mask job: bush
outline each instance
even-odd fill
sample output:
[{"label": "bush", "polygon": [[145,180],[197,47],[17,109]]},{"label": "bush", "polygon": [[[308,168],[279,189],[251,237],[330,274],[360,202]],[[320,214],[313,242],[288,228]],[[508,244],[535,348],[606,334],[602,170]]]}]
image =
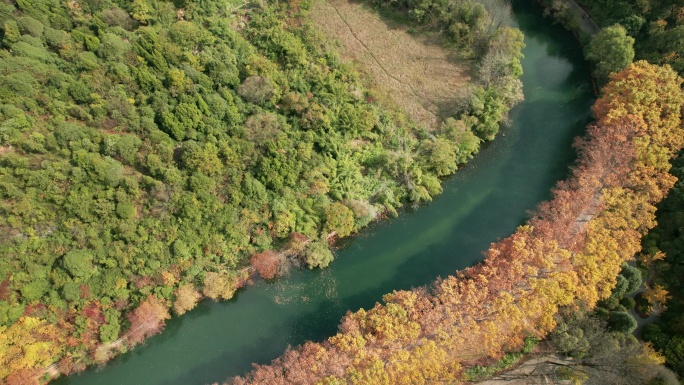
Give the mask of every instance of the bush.
[{"label": "bush", "polygon": [[624,277],[627,281],[628,285],[625,292],[627,294],[631,293],[635,291],[641,287],[643,280],[641,272],[638,268],[626,264],[622,264],[622,269],[620,275]]},{"label": "bush", "polygon": [[128,12],[116,7],[115,7],[105,10],[101,14],[101,19],[107,24],[112,27],[117,26],[129,31],[133,30],[138,26],[138,22],[131,17]]},{"label": "bush", "polygon": [[352,211],[342,203],[336,202],[326,208],[326,229],[331,232],[335,232],[338,237],[344,237],[351,234],[354,229],[354,215]]},{"label": "bush", "polygon": [[636,302],[633,298],[629,297],[625,297],[627,298],[623,298],[620,300],[620,304],[629,310],[634,308],[636,304]]},{"label": "bush", "polygon": [[632,333],[638,326],[637,322],[635,318],[629,314],[625,312],[611,312],[609,318],[608,323],[610,328],[615,331],[623,333],[628,334]]},{"label": "bush", "polygon": [[281,126],[277,116],[272,113],[259,113],[249,117],[245,123],[245,138],[258,145],[263,145],[269,142],[274,141],[277,139],[281,132]]}]

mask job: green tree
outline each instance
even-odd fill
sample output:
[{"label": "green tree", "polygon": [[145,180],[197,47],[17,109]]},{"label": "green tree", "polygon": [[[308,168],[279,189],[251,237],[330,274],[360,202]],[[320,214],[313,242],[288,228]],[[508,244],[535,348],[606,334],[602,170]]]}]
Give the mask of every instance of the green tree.
[{"label": "green tree", "polygon": [[3,41],[4,45],[9,46],[13,43],[17,42],[21,36],[18,24],[15,20],[6,20],[3,25]]},{"label": "green tree", "polygon": [[24,285],[21,289],[21,293],[23,298],[28,301],[33,301],[39,299],[46,293],[49,288],[49,283],[46,279],[37,278]]},{"label": "green tree", "polygon": [[63,263],[68,272],[74,277],[80,278],[89,276],[92,272],[93,267],[92,262],[93,258],[91,253],[86,250],[72,250],[65,254],[63,258]]},{"label": "green tree", "polygon": [[625,68],[633,61],[635,54],[633,46],[635,41],[632,37],[628,36],[627,32],[623,26],[617,24],[605,28],[595,35],[587,47],[586,54],[586,58],[595,64],[595,73],[597,80],[601,83],[607,82],[609,74],[620,71]]},{"label": "green tree", "polygon": [[331,232],[335,232],[340,237],[344,237],[350,234],[354,229],[354,214],[348,207],[341,203],[335,202],[326,208],[325,215],[326,213],[326,229]]},{"label": "green tree", "polygon": [[668,342],[665,350],[665,354],[667,361],[677,373],[684,376],[684,337],[680,336],[675,336]]},{"label": "green tree", "polygon": [[645,325],[642,330],[642,336],[643,340],[647,342],[651,342],[655,348],[659,350],[664,351],[668,343],[671,339],[671,337],[665,333],[657,323],[654,323]]},{"label": "green tree", "polygon": [[153,17],[152,13],[154,10],[152,6],[145,0],[133,0],[129,7],[130,7],[130,12],[132,17],[136,20],[143,24],[147,24]]},{"label": "green tree", "polygon": [[304,259],[309,268],[312,269],[316,267],[323,268],[327,267],[334,259],[334,257],[329,247],[326,242],[318,241],[314,241],[309,244],[306,248],[304,252]]},{"label": "green tree", "polygon": [[443,176],[451,174],[455,172],[457,168],[457,158],[453,143],[441,138],[438,138],[429,142],[427,146],[428,152],[428,164],[438,176]]},{"label": "green tree", "polygon": [[621,271],[620,275],[624,277],[627,281],[627,286],[625,290],[626,294],[632,293],[641,287],[643,280],[641,272],[638,268],[625,264],[624,264]]},{"label": "green tree", "polygon": [[100,327],[100,340],[104,343],[108,343],[113,341],[117,339],[119,335],[120,327],[119,318],[120,314],[114,309],[107,309],[105,312],[105,324]]},{"label": "green tree", "polygon": [[635,37],[638,35],[646,21],[646,19],[641,15],[637,14],[633,14],[623,18],[619,23],[624,26],[629,35]]},{"label": "green tree", "polygon": [[637,322],[635,318],[628,313],[619,311],[615,311],[610,313],[609,320],[609,325],[611,329],[623,333],[628,334],[633,332],[637,327]]},{"label": "green tree", "polygon": [[[484,88],[480,87],[474,91],[470,101],[470,110],[469,114],[477,119],[473,127],[474,132],[481,138],[487,140],[493,140],[495,136],[498,132],[500,123],[508,109],[503,99],[496,89],[492,88]],[[467,119],[467,115],[462,118]]]}]

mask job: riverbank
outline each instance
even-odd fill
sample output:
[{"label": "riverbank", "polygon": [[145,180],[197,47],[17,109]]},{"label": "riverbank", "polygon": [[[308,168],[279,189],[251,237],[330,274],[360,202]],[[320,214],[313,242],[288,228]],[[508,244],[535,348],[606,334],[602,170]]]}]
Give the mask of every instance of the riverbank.
[{"label": "riverbank", "polygon": [[[45,55],[64,64],[55,71],[78,67],[79,79],[65,73],[63,78],[72,83],[61,115],[49,120],[52,98],[27,113],[20,109],[31,104],[30,92],[17,94],[11,112],[21,122],[40,120],[30,138],[15,126],[1,155],[12,188],[0,208],[11,214],[3,225],[0,306],[0,319],[8,327],[0,332],[9,347],[0,353],[0,375],[10,383],[23,383],[56,372],[75,373],[133,347],[162,329],[171,309],[180,314],[194,307],[202,297],[228,300],[249,280],[249,261],[270,271],[269,254],[280,260],[284,253],[263,254],[273,248],[291,249],[290,240],[299,240],[301,259],[309,268],[326,267],[333,259],[325,234],[336,233],[343,238],[365,227],[377,212],[393,213],[404,204],[420,205],[441,193],[441,178],[451,174],[477,152],[482,141],[493,139],[509,108],[520,100],[519,65],[522,36],[511,28],[486,36],[475,30],[473,37],[492,39],[483,53],[494,52],[510,71],[490,71],[478,84],[471,99],[441,125],[430,125],[430,131],[406,118],[406,114],[374,102],[373,90],[364,87],[356,72],[323,46],[327,44],[302,26],[305,16],[296,5],[262,5],[246,13],[229,7],[213,13],[211,1],[195,9],[130,14],[106,2],[90,7],[65,9],[62,21],[79,26],[55,34],[76,41],[72,52],[39,33],[48,14],[4,40],[3,60],[36,60],[25,48],[28,40]],[[13,66],[20,76],[34,77],[45,66]],[[37,194],[33,182],[63,181],[44,194]],[[48,96],[55,84],[48,82],[34,85]],[[93,36],[89,20],[105,20]],[[106,70],[117,63],[116,85]],[[20,5],[15,14],[38,16]],[[109,57],[108,43],[119,47],[116,55]],[[30,354],[38,345],[44,353],[38,356]],[[51,256],[42,259],[28,249]]]},{"label": "riverbank", "polygon": [[268,282],[259,280],[227,302],[205,301],[188,314],[168,321],[165,332],[152,338],[144,345],[114,360],[105,367],[58,380],[58,384],[106,384],[117,385],[133,382],[152,384],[210,383],[250,370],[252,362],[265,363],[282,352],[288,345],[295,346],[308,339],[322,339],[335,333],[339,319],[348,309],[369,308],[384,294],[394,289],[408,289],[430,283],[435,277],[475,264],[489,244],[513,232],[537,202],[547,198],[552,185],[567,174],[567,165],[575,157],[570,147],[573,137],[581,134],[587,118],[590,101],[588,75],[581,59],[581,51],[570,36],[561,29],[541,20],[539,8],[534,8],[522,20],[526,28],[527,44],[523,61],[526,101],[513,112],[511,126],[466,166],[445,182],[445,192],[429,204],[401,213],[395,220],[375,222],[356,237],[340,240],[334,263],[326,270],[295,270],[285,279]]},{"label": "riverbank", "polygon": [[[577,305],[592,309],[600,299],[607,298],[615,284],[621,264],[630,259],[640,250],[640,236],[654,226],[655,203],[659,202],[674,183],[667,162],[683,145],[680,117],[684,98],[680,87],[682,81],[672,69],[638,62],[611,79],[594,108],[597,120],[580,146],[580,158],[571,178],[554,190],[554,199],[540,206],[534,218],[509,238],[492,245],[483,263],[435,283],[430,290],[396,291],[384,297],[385,305],[377,304],[373,309],[349,314],[341,321],[340,333],[319,344],[308,343],[276,360],[269,366],[258,367],[245,378],[235,378],[230,384],[256,384],[275,377],[283,383],[313,384],[322,379],[343,381],[347,378],[365,378],[369,383],[386,384],[403,383],[410,372],[411,383],[460,379],[461,368],[485,357],[497,357],[513,347],[520,347],[525,335],[543,336],[555,327],[553,316],[561,307]],[[587,211],[595,214],[581,233],[573,232],[578,220]],[[663,153],[668,155],[652,165],[643,164],[643,159],[654,153]],[[634,113],[641,118],[631,124],[625,124]],[[307,363],[310,359],[322,364],[313,367]],[[640,142],[643,137],[651,138],[647,146]],[[637,95],[649,94],[649,98],[633,97]],[[600,205],[595,207],[598,194]]]},{"label": "riverbank", "polygon": [[580,5],[577,1],[573,0],[560,0],[569,5],[572,12],[580,19],[579,23],[579,27],[581,31],[589,35],[593,35],[599,32],[600,28],[585,8]]}]

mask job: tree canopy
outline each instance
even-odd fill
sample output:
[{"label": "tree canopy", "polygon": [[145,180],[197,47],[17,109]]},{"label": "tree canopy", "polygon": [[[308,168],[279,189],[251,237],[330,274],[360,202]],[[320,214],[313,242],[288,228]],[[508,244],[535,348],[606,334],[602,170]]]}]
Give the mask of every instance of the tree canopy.
[{"label": "tree canopy", "polygon": [[598,81],[602,83],[607,82],[609,74],[619,72],[632,62],[635,54],[633,47],[635,39],[628,35],[626,29],[619,24],[615,25],[602,29],[597,35],[593,37],[586,49],[586,58],[595,64],[595,75]]},{"label": "tree canopy", "polygon": [[[171,306],[178,315],[190,310],[200,298],[229,299],[256,269],[267,279],[279,272],[281,259],[267,259],[269,250],[283,249],[310,267],[325,267],[335,258],[328,244],[328,235],[349,236],[384,211],[393,215],[402,204],[420,204],[441,192],[439,177],[452,173],[478,150],[482,140],[492,138],[506,110],[519,99],[519,88],[479,84],[487,95],[473,108],[465,107],[453,114],[449,124],[459,129],[430,132],[406,118],[398,108],[376,102],[375,90],[305,21],[309,2],[261,2],[242,8],[227,0],[183,1],[154,0],[65,2],[54,0],[0,1],[0,280],[0,336],[12,353],[1,357],[0,381],[12,371],[15,382],[34,377],[34,372],[56,361],[62,374],[81,370],[89,363],[104,361],[114,350],[99,347],[101,342],[132,345],[160,330]],[[442,7],[446,37],[459,36],[459,44],[475,61],[504,38],[519,44],[496,57],[504,69],[500,84],[518,84],[521,37],[512,29],[503,35],[485,27],[489,14],[466,0],[457,11]],[[46,345],[38,358],[32,340]],[[426,16],[413,21],[427,25],[432,20]],[[463,12],[477,8],[472,18]]]},{"label": "tree canopy", "polygon": [[[341,322],[338,334],[320,343],[307,343],[285,354],[268,365],[258,366],[245,377],[233,378],[229,384],[237,385],[265,383],[275,378],[280,384],[305,384],[404,383],[423,384],[461,380],[463,367],[479,359],[499,359],[504,353],[523,349],[527,335],[545,336],[557,326],[559,310],[594,309],[600,301],[609,301],[618,283],[617,275],[622,271],[636,283],[635,273],[623,264],[640,251],[641,236],[654,226],[655,203],[661,201],[675,180],[668,172],[670,160],[682,146],[681,114],[684,103],[682,81],[672,69],[639,61],[613,76],[594,106],[596,123],[589,127],[586,137],[576,143],[580,156],[570,178],[557,186],[550,201],[541,204],[532,219],[508,238],[491,245],[482,263],[435,282],[432,287],[389,293],[371,309],[348,313]],[[625,343],[588,322],[580,328],[562,326],[555,334],[558,344],[567,353],[580,359],[577,364],[567,365],[566,377],[582,382],[594,373],[602,373],[594,383],[628,383],[635,378],[660,381],[673,378],[658,368],[663,359],[648,346]],[[629,333],[635,328],[635,319],[615,307],[608,324],[613,332]],[[679,357],[679,346],[672,345],[672,357]],[[632,286],[623,275],[625,290]]]}]

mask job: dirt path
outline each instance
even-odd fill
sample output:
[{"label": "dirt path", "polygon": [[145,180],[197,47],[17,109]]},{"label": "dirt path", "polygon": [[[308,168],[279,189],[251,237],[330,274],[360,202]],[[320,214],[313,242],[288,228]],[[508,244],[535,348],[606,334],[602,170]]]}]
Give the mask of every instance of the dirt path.
[{"label": "dirt path", "polygon": [[459,103],[469,92],[469,76],[465,70],[470,63],[426,38],[413,36],[408,33],[406,26],[390,26],[377,13],[361,4],[345,0],[317,1],[311,13],[314,22],[325,35],[332,40],[338,40],[342,45],[343,57],[359,64],[360,69],[372,79],[377,87],[403,109],[413,120],[431,128],[437,127],[441,120],[455,110]]},{"label": "dirt path", "polygon": [[590,35],[594,35],[600,31],[600,28],[587,12],[574,0],[560,0],[567,4],[572,12],[580,18],[580,29],[584,32]]}]

